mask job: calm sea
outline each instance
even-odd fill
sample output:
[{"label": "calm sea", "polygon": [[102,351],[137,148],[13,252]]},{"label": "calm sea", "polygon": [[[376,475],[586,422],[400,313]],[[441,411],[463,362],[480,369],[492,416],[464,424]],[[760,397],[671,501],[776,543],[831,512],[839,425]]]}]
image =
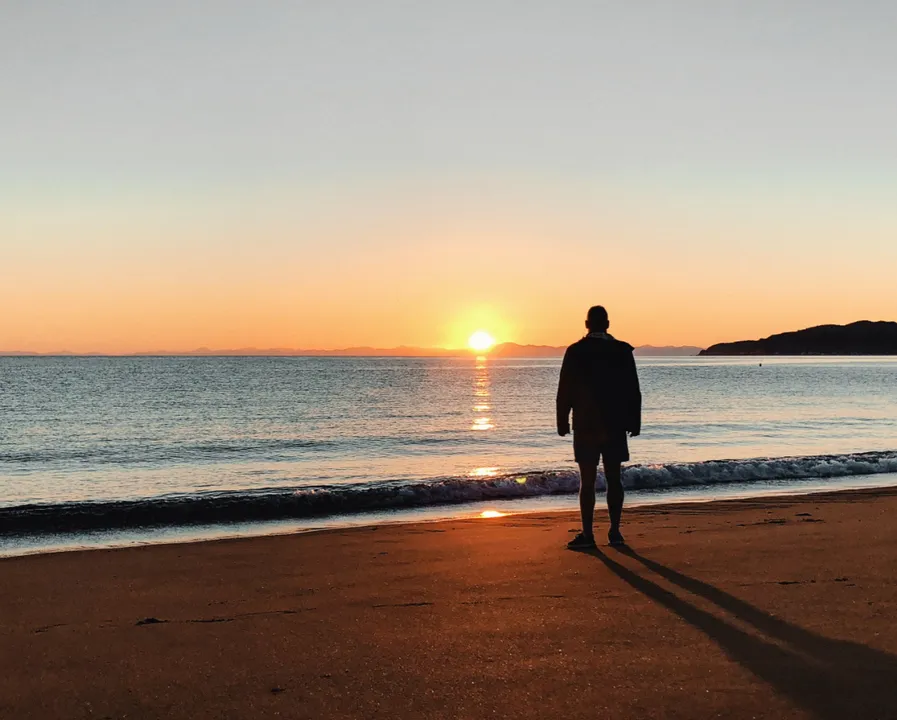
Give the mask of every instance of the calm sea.
[{"label": "calm sea", "polygon": [[[555,435],[554,396],[560,361],[552,359],[240,358],[20,358],[0,357],[0,552],[138,542],[480,512],[484,509],[571,508],[577,483],[570,442]],[[643,358],[638,361],[645,406],[642,436],[631,441],[632,460],[623,477],[633,502],[698,498],[897,483],[897,358]]]}]

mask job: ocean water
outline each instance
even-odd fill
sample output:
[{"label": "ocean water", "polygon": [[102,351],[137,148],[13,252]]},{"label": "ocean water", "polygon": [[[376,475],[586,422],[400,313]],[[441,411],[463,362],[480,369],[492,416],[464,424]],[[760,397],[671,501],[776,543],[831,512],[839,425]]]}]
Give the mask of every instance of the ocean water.
[{"label": "ocean water", "polygon": [[[570,439],[555,435],[554,398],[560,359],[254,358],[154,358],[0,357],[0,552],[169,537],[195,533],[253,532],[276,523],[285,529],[471,512],[494,506],[506,509],[572,507],[577,483]],[[632,460],[623,476],[632,500],[708,499],[721,496],[897,483],[897,358],[642,358],[638,361],[644,399],[643,435],[631,441]]]}]

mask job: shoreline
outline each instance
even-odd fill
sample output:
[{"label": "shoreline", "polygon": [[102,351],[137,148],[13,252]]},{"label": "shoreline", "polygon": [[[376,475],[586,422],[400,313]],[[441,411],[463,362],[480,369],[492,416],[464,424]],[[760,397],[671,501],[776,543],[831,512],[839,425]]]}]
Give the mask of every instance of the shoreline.
[{"label": "shoreline", "polygon": [[[473,508],[479,503],[521,503],[520,507],[542,509],[557,502],[550,499],[577,494],[578,471],[570,465],[552,468],[480,473],[481,468],[472,473],[430,477],[411,477],[386,482],[381,478],[319,484],[252,486],[191,492],[189,485],[179,492],[156,495],[109,494],[93,497],[41,494],[30,499],[4,497],[0,503],[0,537],[39,537],[43,535],[74,538],[99,533],[155,535],[168,529],[286,525],[301,527],[328,525],[335,519],[342,525],[359,524],[348,518],[367,517],[376,523],[394,515],[413,514],[417,517],[456,516],[457,512],[441,512],[438,508]],[[659,493],[674,499],[693,497],[702,499],[793,492],[885,485],[892,483],[884,478],[897,477],[897,451],[891,449],[791,456],[634,463],[624,467],[624,485],[631,498],[641,503]]]},{"label": "shoreline", "polygon": [[[248,541],[264,538],[277,538],[385,527],[403,527],[465,521],[485,521],[502,518],[536,516],[561,517],[569,515],[578,522],[578,507],[575,495],[542,496],[536,500],[550,501],[562,496],[568,500],[569,508],[547,508],[529,507],[514,510],[513,504],[526,505],[533,499],[518,499],[416,508],[385,517],[364,513],[353,516],[339,516],[342,520],[317,519],[307,527],[274,528],[296,522],[291,520],[249,524],[244,531],[227,532],[228,524],[210,526],[203,533],[203,527],[153,528],[135,528],[133,532],[138,535],[157,530],[162,536],[157,539],[101,542],[93,546],[71,545],[35,547],[18,552],[6,552],[0,544],[0,563],[8,559],[61,554],[189,545],[233,541]],[[624,523],[627,515],[647,511],[681,508],[687,510],[692,506],[721,505],[746,503],[797,502],[810,498],[855,495],[859,496],[897,493],[897,473],[892,482],[858,487],[848,487],[837,489],[809,489],[803,493],[790,488],[764,494],[737,494],[732,496],[696,498],[664,498],[657,501],[638,502],[624,507]],[[596,526],[606,514],[603,494],[599,491],[596,504]],[[468,508],[472,505],[485,506],[482,511],[456,512],[460,506]],[[115,535],[115,530],[97,532],[96,535]],[[434,517],[418,517],[426,512]],[[880,480],[879,475],[868,476]],[[266,523],[272,529],[264,530]],[[494,512],[498,515],[483,515]]]},{"label": "shoreline", "polygon": [[[531,513],[494,518],[338,529],[298,534],[2,558],[0,629],[6,651],[0,657],[0,717],[58,718],[127,717],[204,720],[223,717],[358,718],[559,717],[584,718],[835,718],[897,716],[897,627],[892,620],[897,607],[897,522],[897,488],[872,489],[633,508],[623,517],[629,551],[570,552],[563,547],[576,523],[576,513]],[[607,528],[599,511],[597,533]]]}]

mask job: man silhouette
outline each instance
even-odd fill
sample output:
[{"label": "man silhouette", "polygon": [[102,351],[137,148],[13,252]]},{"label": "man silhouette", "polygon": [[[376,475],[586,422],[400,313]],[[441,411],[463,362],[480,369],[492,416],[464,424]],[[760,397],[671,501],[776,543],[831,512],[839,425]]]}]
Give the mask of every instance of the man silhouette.
[{"label": "man silhouette", "polygon": [[611,545],[625,544],[620,528],[624,494],[621,475],[623,461],[629,460],[627,433],[631,436],[639,436],[641,427],[641,395],[632,346],[617,340],[607,333],[609,322],[607,311],[600,305],[589,309],[586,321],[587,335],[566,350],[561,370],[557,395],[557,432],[562,437],[570,433],[570,413],[572,409],[574,457],[579,466],[581,478],[579,497],[583,531],[567,544],[570,549],[585,549],[595,547],[593,528],[595,500],[595,487],[599,458],[603,460],[610,525],[608,540]]}]

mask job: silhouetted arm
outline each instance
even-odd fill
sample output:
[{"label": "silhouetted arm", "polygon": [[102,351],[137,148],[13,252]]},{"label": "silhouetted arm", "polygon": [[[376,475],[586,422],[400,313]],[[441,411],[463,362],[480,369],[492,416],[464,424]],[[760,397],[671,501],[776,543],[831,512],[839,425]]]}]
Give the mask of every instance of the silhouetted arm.
[{"label": "silhouetted arm", "polygon": [[641,428],[641,413],[642,399],[636,364],[632,353],[627,353],[625,364],[625,372],[627,392],[627,417],[626,428],[632,436],[636,436],[640,434]]},{"label": "silhouetted arm", "polygon": [[565,354],[561,369],[558,387],[556,403],[557,417],[557,431],[560,436],[564,436],[570,433],[570,413],[572,409],[573,381],[572,361],[570,357],[570,351],[569,347]]}]

